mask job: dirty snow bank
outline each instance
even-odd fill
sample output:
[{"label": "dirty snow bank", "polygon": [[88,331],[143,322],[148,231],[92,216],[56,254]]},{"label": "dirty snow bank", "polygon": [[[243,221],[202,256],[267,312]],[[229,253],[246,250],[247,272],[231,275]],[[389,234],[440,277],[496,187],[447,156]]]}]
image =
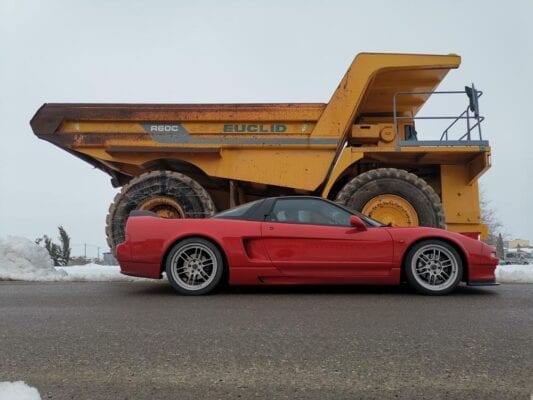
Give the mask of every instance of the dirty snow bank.
[{"label": "dirty snow bank", "polygon": [[533,283],[533,265],[499,265],[496,270],[496,278],[499,283]]},{"label": "dirty snow bank", "polygon": [[0,237],[0,280],[15,280],[38,281],[55,281],[60,280],[67,276],[66,272],[54,268],[53,263],[46,249],[25,238],[17,237],[8,237],[5,239]]},{"label": "dirty snow bank", "polygon": [[104,266],[96,264],[89,264],[81,266],[61,267],[54,267],[51,259],[46,249],[25,238],[17,237],[8,237],[5,239],[0,237],[0,280],[45,281],[140,281],[145,279],[126,276],[121,274],[119,266]]},{"label": "dirty snow bank", "polygon": [[63,271],[68,274],[63,280],[70,281],[142,281],[153,280],[151,279],[137,278],[120,274],[120,266],[106,266],[92,263],[84,265],[63,267],[55,267],[58,271]]},{"label": "dirty snow bank", "polygon": [[0,382],[0,400],[41,400],[41,396],[36,388],[29,386],[22,381],[18,381],[14,382]]}]

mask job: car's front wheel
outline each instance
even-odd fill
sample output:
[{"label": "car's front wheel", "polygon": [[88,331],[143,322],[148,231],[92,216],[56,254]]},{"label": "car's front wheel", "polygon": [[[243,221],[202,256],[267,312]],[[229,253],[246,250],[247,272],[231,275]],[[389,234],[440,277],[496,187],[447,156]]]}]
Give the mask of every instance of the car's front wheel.
[{"label": "car's front wheel", "polygon": [[214,244],[207,240],[200,238],[189,238],[179,242],[173,247],[168,256],[166,262],[166,272],[168,280],[176,291],[185,295],[203,295],[213,290],[220,282],[222,278],[224,265],[223,259],[219,249]]},{"label": "car's front wheel", "polygon": [[440,295],[452,292],[459,284],[461,280],[463,268],[463,263],[461,258],[456,249],[448,243],[438,240],[427,240],[416,244],[410,249],[405,260],[405,275],[410,286],[419,292],[424,294],[435,295]]}]

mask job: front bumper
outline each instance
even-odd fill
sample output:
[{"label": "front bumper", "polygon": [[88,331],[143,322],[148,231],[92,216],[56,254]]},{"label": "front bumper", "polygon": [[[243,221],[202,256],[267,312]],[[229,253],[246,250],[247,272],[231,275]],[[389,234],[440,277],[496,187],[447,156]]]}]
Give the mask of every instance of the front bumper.
[{"label": "front bumper", "polygon": [[467,285],[472,286],[492,286],[497,285],[495,273],[498,261],[497,259],[488,258],[484,256],[482,262],[476,263],[469,266],[468,272],[468,276]]},{"label": "front bumper", "polygon": [[497,286],[500,284],[494,281],[470,281],[466,283],[469,286]]}]

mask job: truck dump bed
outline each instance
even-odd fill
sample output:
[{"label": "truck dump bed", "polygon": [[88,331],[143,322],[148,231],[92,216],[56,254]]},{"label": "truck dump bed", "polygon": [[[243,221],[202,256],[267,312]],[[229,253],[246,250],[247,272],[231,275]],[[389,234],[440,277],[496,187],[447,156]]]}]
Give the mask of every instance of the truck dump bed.
[{"label": "truck dump bed", "polygon": [[[209,176],[308,190],[315,190],[325,179],[333,161],[337,158],[357,121],[374,121],[392,124],[393,116],[392,98],[397,91],[416,90],[433,91],[451,68],[457,68],[461,57],[454,55],[438,56],[430,55],[379,54],[362,53],[356,57],[328,103],[240,104],[44,104],[30,122],[36,135],[70,152],[110,174],[115,185],[121,185],[161,160],[171,157],[193,164]],[[415,116],[430,94],[402,96],[396,107],[398,116]],[[234,166],[217,166],[197,154],[210,154],[218,160],[225,159]],[[367,123],[374,130],[360,131],[354,136],[370,136],[371,143],[381,127]],[[242,172],[255,171],[254,177]],[[137,154],[137,160],[131,160]]]}]

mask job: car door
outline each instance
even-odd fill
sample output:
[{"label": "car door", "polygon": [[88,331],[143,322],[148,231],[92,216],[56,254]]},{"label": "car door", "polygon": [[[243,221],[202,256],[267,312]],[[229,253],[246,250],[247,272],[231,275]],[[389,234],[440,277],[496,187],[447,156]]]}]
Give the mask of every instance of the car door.
[{"label": "car door", "polygon": [[360,277],[387,276],[391,273],[392,257],[392,239],[387,230],[379,227],[371,227],[366,230],[359,230],[350,224],[351,214],[342,208],[322,199],[301,197],[293,198],[277,199],[266,221],[262,223],[261,232],[263,243],[273,264],[286,276],[312,277]]}]

